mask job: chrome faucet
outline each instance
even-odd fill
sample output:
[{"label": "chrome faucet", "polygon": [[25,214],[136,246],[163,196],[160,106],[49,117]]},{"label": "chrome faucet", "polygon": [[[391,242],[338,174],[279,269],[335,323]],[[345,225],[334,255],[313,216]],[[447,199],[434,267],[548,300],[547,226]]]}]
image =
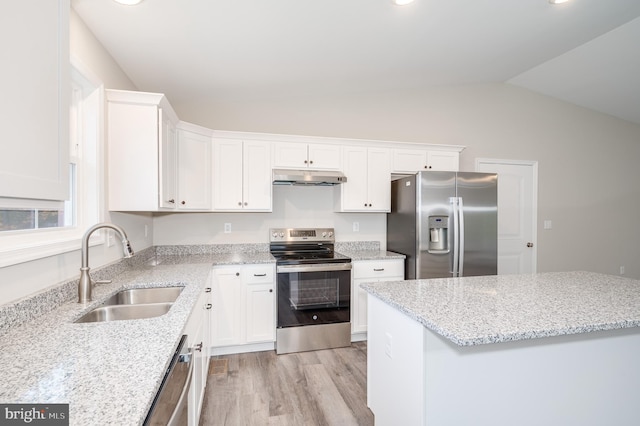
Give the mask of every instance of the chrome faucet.
[{"label": "chrome faucet", "polygon": [[131,258],[134,254],[126,234],[122,228],[116,225],[109,223],[99,223],[88,229],[84,235],[82,241],[82,261],[80,270],[81,272],[80,279],[78,285],[78,303],[84,303],[92,300],[92,290],[93,282],[89,274],[89,239],[92,233],[98,229],[105,228],[109,228],[117,232],[121,236],[123,248],[125,258]]}]

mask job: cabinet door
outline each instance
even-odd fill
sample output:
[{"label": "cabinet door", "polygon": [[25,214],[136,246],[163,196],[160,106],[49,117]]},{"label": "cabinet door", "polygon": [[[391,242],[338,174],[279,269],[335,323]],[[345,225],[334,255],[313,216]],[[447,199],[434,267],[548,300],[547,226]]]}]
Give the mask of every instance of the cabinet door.
[{"label": "cabinet door", "polygon": [[273,168],[289,168],[296,169],[307,168],[308,164],[307,144],[301,143],[297,143],[275,142],[273,148],[274,155],[273,162]]},{"label": "cabinet door", "polygon": [[243,209],[251,211],[272,211],[272,186],[271,149],[270,143],[259,141],[245,141],[243,145]]},{"label": "cabinet door", "polygon": [[337,170],[341,168],[341,154],[339,145],[309,144],[308,147],[308,161],[309,159],[308,167],[314,169],[324,169]]},{"label": "cabinet door", "polygon": [[372,148],[368,149],[367,178],[368,204],[367,211],[386,212],[390,212],[390,195],[391,187],[390,158],[390,153],[389,149],[381,148]]},{"label": "cabinet door", "polygon": [[212,312],[212,346],[216,347],[221,346],[235,345],[243,343],[243,335],[242,331],[245,326],[245,320],[243,302],[243,289],[240,268],[223,268],[214,270],[214,282],[212,296],[213,311]]},{"label": "cabinet door", "polygon": [[412,174],[422,170],[427,170],[427,150],[403,149],[394,149],[392,156],[392,173],[403,173]]},{"label": "cabinet door", "polygon": [[252,284],[247,286],[247,318],[246,343],[270,342],[275,340],[275,299],[274,284]]},{"label": "cabinet door", "polygon": [[213,205],[214,210],[238,210],[242,209],[243,197],[243,145],[242,141],[229,139],[217,139],[213,141],[214,149]]},{"label": "cabinet door", "polygon": [[459,152],[437,151],[429,151],[427,158],[427,164],[428,170],[447,171],[459,171]]},{"label": "cabinet door", "polygon": [[178,133],[178,209],[185,210],[209,210],[211,207],[211,140],[209,137],[181,129]]},{"label": "cabinet door", "polygon": [[340,211],[366,211],[369,202],[368,195],[367,149],[363,147],[343,147],[343,164],[344,172],[347,177],[347,182],[340,185],[339,189],[341,197],[340,202],[341,202]]},{"label": "cabinet door", "polygon": [[162,109],[159,109],[159,115],[161,124],[160,133],[160,149],[159,153],[160,173],[160,177],[159,181],[160,189],[159,205],[163,208],[175,209],[177,205],[177,136],[175,124],[164,114]]},{"label": "cabinet door", "polygon": [[353,280],[352,303],[352,333],[363,333],[367,331],[367,303],[368,293],[364,290],[360,288],[360,284],[366,282],[399,281],[404,279],[404,259],[390,259],[385,260],[357,261],[353,262]]},{"label": "cabinet door", "polygon": [[109,101],[107,108],[109,203],[109,210],[138,211],[158,211],[159,190],[158,186],[159,176],[159,139],[158,106],[150,105]]}]

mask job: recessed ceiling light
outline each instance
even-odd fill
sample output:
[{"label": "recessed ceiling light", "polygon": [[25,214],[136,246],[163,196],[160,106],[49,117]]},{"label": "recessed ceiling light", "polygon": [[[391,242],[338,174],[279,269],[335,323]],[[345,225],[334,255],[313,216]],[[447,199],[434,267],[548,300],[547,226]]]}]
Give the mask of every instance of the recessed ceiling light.
[{"label": "recessed ceiling light", "polygon": [[568,1],[570,0],[549,0],[549,3],[554,4],[560,4]]},{"label": "recessed ceiling light", "polygon": [[392,0],[394,4],[399,5],[406,5],[411,3],[415,0]]},{"label": "recessed ceiling light", "polygon": [[116,1],[118,3],[125,5],[135,5],[139,4],[142,0],[113,0]]}]

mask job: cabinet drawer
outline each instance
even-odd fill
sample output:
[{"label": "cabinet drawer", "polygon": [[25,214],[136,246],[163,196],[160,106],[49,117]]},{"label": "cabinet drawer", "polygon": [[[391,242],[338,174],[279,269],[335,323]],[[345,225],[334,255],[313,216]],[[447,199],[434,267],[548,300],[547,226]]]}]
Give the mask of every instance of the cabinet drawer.
[{"label": "cabinet drawer", "polygon": [[243,280],[245,283],[250,285],[255,284],[273,283],[275,274],[275,268],[273,264],[268,264],[263,266],[261,265],[252,266],[248,267],[244,267],[242,271],[243,275]]},{"label": "cabinet drawer", "polygon": [[404,277],[404,259],[391,259],[389,260],[353,261],[353,269],[354,279],[382,277]]}]

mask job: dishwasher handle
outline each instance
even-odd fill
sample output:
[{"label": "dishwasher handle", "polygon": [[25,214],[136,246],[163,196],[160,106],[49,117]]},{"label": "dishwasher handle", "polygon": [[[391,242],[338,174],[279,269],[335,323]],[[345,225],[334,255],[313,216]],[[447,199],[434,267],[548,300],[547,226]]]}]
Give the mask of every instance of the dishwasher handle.
[{"label": "dishwasher handle", "polygon": [[180,363],[189,363],[189,368],[186,380],[177,403],[166,426],[182,426],[181,419],[184,419],[181,415],[188,403],[188,395],[192,379],[195,362],[194,361],[193,351],[189,349],[189,352],[180,354],[178,361]]},{"label": "dishwasher handle", "polygon": [[[174,354],[168,366],[159,389],[153,401],[145,419],[143,425],[146,426],[162,424],[162,425],[183,426],[187,424],[188,418],[188,396],[191,383],[191,379],[194,373],[195,357],[193,350],[186,348],[188,335],[183,335],[175,349]],[[179,392],[179,398],[175,397]],[[163,406],[166,409],[158,409]]]}]

